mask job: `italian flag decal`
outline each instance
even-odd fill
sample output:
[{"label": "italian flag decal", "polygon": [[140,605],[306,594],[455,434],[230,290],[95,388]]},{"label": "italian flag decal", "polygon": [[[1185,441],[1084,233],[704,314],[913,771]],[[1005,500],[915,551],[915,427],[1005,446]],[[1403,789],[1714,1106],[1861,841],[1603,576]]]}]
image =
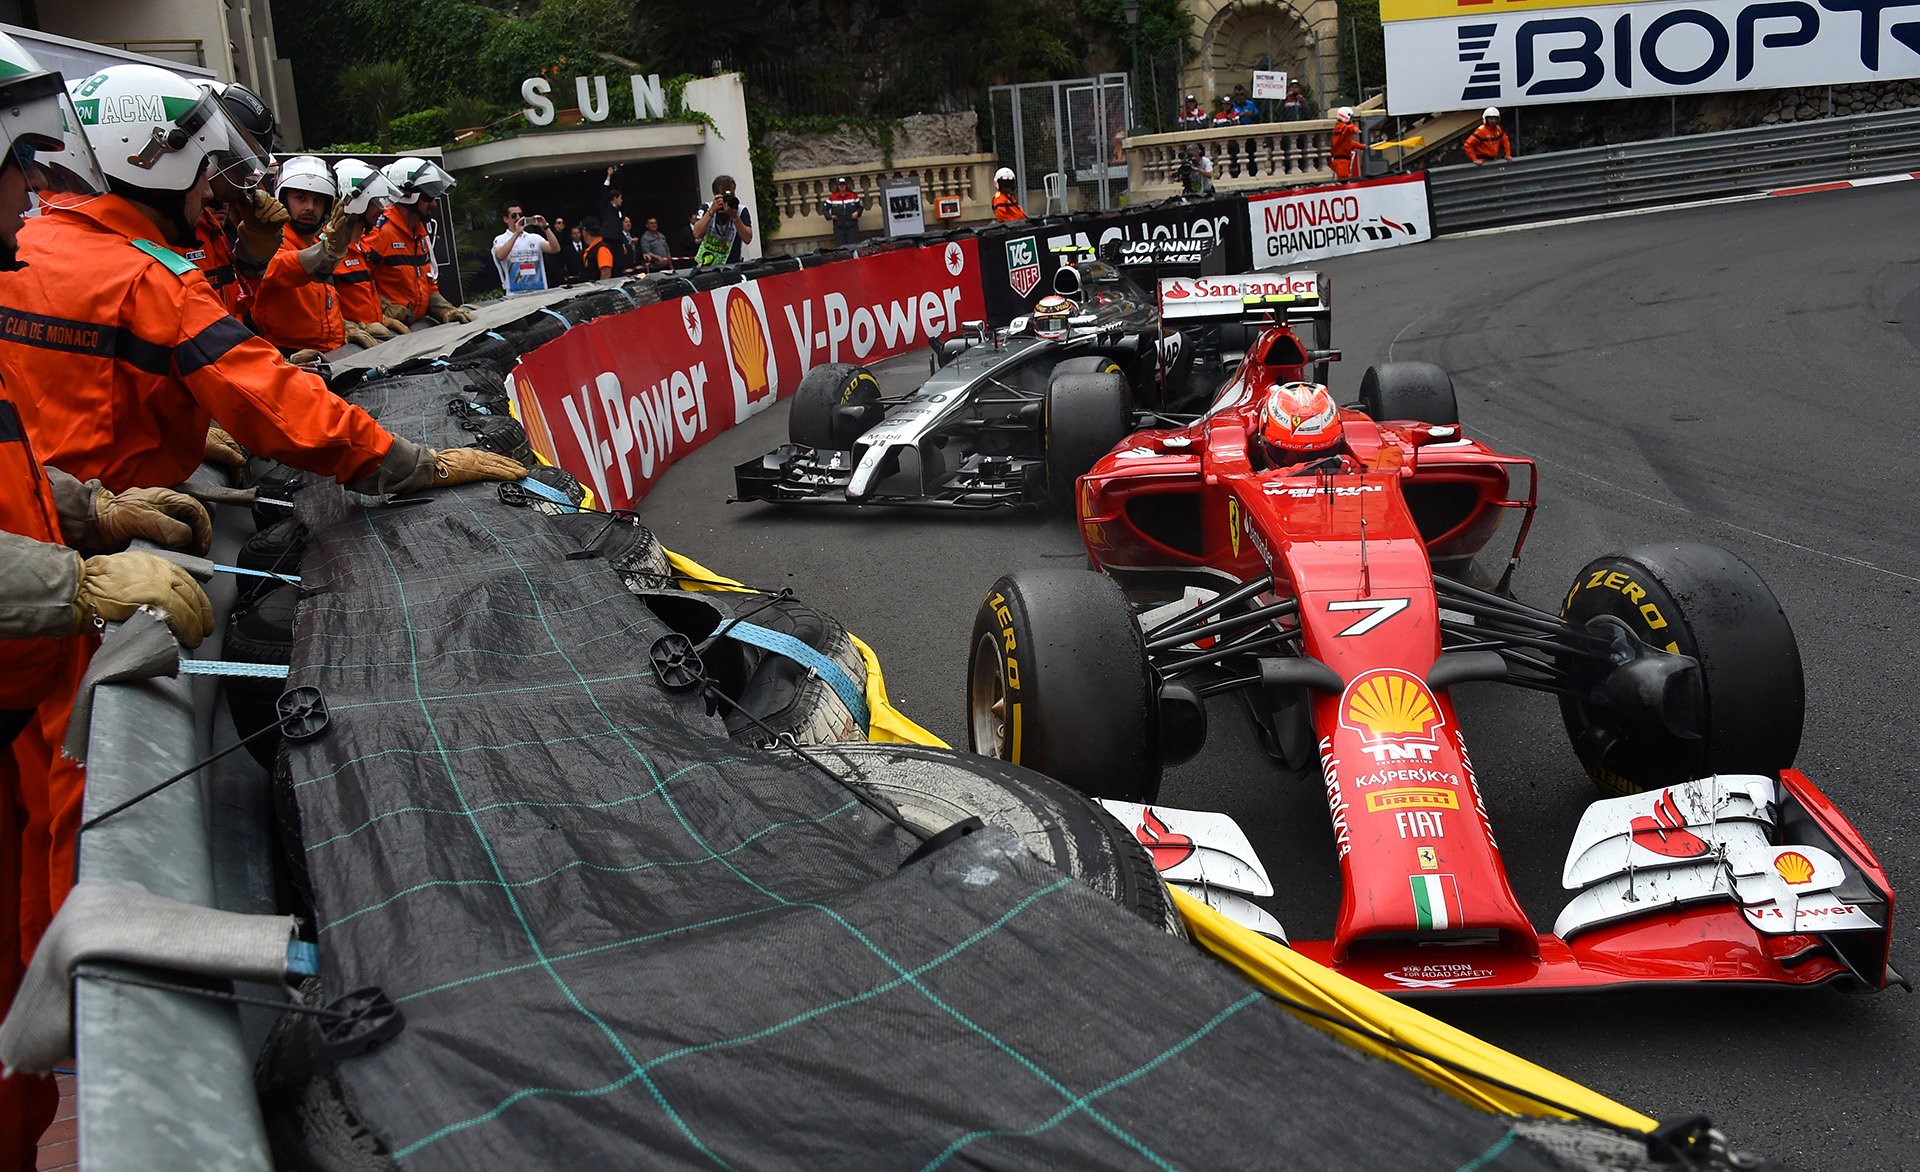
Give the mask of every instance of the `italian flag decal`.
[{"label": "italian flag decal", "polygon": [[1454,876],[1446,874],[1425,874],[1410,876],[1417,927],[1424,930],[1456,928],[1464,925],[1461,904]]}]

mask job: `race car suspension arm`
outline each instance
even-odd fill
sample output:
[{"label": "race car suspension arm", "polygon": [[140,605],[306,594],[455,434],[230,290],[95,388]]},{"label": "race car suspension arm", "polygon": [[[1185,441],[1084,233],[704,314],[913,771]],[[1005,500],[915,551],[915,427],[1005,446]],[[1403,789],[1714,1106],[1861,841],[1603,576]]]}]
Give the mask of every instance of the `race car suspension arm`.
[{"label": "race car suspension arm", "polygon": [[[1157,644],[1161,646],[1178,645],[1161,642],[1168,637],[1195,629],[1231,609],[1251,601],[1261,594],[1272,590],[1272,580],[1263,577],[1250,580],[1198,607],[1142,634],[1150,650]],[[1297,610],[1297,601],[1279,605],[1289,605]],[[1181,642],[1192,641],[1190,637]]]}]

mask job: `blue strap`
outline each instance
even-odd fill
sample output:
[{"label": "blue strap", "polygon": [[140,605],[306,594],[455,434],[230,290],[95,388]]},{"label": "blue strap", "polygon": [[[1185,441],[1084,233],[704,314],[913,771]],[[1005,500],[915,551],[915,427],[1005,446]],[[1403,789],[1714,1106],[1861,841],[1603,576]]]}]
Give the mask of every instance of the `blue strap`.
[{"label": "blue strap", "polygon": [[533,494],[571,509],[579,508],[563,491],[531,477],[519,481],[520,486]]},{"label": "blue strap", "polygon": [[289,665],[210,660],[198,660],[182,658],[179,669],[182,675],[197,675],[271,679],[285,679],[290,675]]},{"label": "blue strap", "polygon": [[808,668],[827,682],[840,697],[854,716],[863,732],[870,730],[870,716],[861,682],[854,680],[840,664],[791,635],[746,622],[738,622],[727,626],[724,632],[726,636],[756,647],[785,656]]},{"label": "blue strap", "polygon": [[319,975],[320,961],[317,945],[313,942],[294,940],[289,942],[287,950],[287,975],[305,977]]},{"label": "blue strap", "polygon": [[484,336],[504,342],[510,341],[505,336],[494,330],[489,329],[484,332]]},{"label": "blue strap", "polygon": [[553,317],[557,320],[561,322],[564,328],[570,329],[573,324],[568,318],[554,310],[545,306],[539,307],[539,311]]},{"label": "blue strap", "polygon": [[288,583],[301,583],[301,578],[296,575],[290,575],[215,563],[212,568],[218,572],[224,572],[239,575],[266,578]]}]

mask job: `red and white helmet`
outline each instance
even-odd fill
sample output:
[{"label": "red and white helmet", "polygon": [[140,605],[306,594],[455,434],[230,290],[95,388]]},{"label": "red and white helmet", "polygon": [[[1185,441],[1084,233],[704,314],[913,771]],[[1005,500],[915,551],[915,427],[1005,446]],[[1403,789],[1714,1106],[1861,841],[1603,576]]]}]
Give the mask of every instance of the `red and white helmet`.
[{"label": "red and white helmet", "polygon": [[1354,115],[1354,110],[1350,107],[1340,107],[1335,112],[1336,121],[1342,123],[1349,123],[1353,121]]},{"label": "red and white helmet", "polygon": [[1298,463],[1330,452],[1342,443],[1342,430],[1338,407],[1326,385],[1308,382],[1292,382],[1268,387],[1259,435],[1277,464]]}]

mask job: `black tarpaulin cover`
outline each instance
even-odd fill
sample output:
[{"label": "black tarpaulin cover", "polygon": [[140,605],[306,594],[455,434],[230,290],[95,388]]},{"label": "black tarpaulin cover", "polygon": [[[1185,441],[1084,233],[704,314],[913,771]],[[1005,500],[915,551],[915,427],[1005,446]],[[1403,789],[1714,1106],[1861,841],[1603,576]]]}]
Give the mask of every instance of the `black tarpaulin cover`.
[{"label": "black tarpaulin cover", "polygon": [[[407,1017],[398,1038],[338,1068],[351,1104],[403,1166],[420,1168],[931,1167],[945,1166],[1421,1169],[1554,1167],[1490,1118],[1307,1027],[1206,957],[1035,860],[1000,832],[979,833],[902,869],[919,842],[792,753],[766,753],[731,742],[699,700],[658,686],[645,653],[664,628],[601,558],[574,559],[593,526],[503,504],[492,484],[434,492],[425,504],[377,508],[328,484],[302,493],[300,515],[312,527],[290,684],[321,690],[333,717],[321,738],[288,747],[328,998],[368,985],[383,988]],[[444,447],[464,438],[431,379],[369,384],[355,397],[402,435]]]}]

